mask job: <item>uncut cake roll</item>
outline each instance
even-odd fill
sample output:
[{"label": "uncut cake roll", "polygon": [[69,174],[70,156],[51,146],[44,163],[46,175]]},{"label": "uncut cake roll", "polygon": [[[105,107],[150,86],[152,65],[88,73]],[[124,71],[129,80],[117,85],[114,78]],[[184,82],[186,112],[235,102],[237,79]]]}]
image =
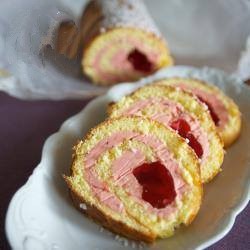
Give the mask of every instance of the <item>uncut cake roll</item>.
[{"label": "uncut cake roll", "polygon": [[161,68],[172,64],[172,59],[169,53],[167,44],[149,14],[142,0],[110,0],[106,1],[100,0],[92,0],[87,4],[82,17],[80,26],[81,38],[83,46],[82,68],[85,75],[89,77],[94,83],[102,85],[110,85],[121,82],[130,81],[134,81],[152,73]]},{"label": "uncut cake roll", "polygon": [[83,140],[78,143],[74,149],[73,163],[71,169],[71,176],[64,176],[70,191],[73,202],[77,208],[97,222],[114,232],[135,240],[151,242],[158,238],[164,238],[173,235],[175,229],[182,224],[188,225],[195,217],[200,208],[202,196],[202,187],[199,168],[199,162],[196,156],[185,140],[172,130],[157,122],[149,119],[138,117],[119,117],[121,118],[107,120],[90,131]]},{"label": "uncut cake roll", "polygon": [[177,77],[173,78],[165,79],[155,84],[176,86],[184,90],[189,91],[198,97],[199,100],[207,105],[209,111],[221,137],[224,143],[225,147],[228,147],[239,137],[241,129],[241,115],[240,111],[238,107],[233,100],[224,94],[220,89],[213,85],[197,79],[187,78],[182,78]]},{"label": "uncut cake roll", "polygon": [[[194,96],[177,88],[169,86],[162,86],[154,84],[156,85],[147,85],[137,90],[133,93],[124,97],[116,103],[110,105],[108,109],[111,118],[134,115],[142,117],[147,117],[162,123],[167,127],[171,127],[173,129],[186,140],[188,144],[195,152],[201,163],[201,176],[203,184],[210,181],[220,172],[224,156],[223,143],[220,138],[206,106],[202,103]],[[157,82],[159,85],[161,82]]]}]

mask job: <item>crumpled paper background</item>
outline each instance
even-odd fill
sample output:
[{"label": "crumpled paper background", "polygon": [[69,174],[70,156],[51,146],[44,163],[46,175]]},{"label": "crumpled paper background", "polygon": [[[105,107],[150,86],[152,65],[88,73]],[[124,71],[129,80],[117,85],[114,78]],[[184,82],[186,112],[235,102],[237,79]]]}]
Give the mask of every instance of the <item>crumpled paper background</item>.
[{"label": "crumpled paper background", "polygon": [[[76,20],[80,15],[86,0],[42,0],[1,0],[0,7],[0,89],[14,96],[24,99],[64,99],[85,98],[102,94],[108,89],[92,85],[80,72],[79,61],[70,61],[53,51],[57,25],[64,20]],[[147,0],[145,1],[163,34],[167,39],[172,53],[177,64],[190,65],[200,67],[208,66],[220,68],[231,74],[235,74],[244,80],[250,78],[250,38],[246,41],[250,33],[250,0],[244,0],[212,0],[208,1],[192,0],[187,1],[183,0],[157,0],[153,1]]]}]

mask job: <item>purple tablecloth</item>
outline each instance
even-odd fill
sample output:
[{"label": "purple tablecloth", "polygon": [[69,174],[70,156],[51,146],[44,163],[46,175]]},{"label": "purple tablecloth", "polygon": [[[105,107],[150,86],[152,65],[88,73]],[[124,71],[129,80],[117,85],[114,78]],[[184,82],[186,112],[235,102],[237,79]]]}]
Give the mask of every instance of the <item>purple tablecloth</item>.
[{"label": "purple tablecloth", "polygon": [[[87,101],[34,101],[36,102],[18,100],[0,92],[0,115],[1,119],[0,128],[0,182],[1,186],[0,191],[0,250],[10,249],[6,239],[4,228],[5,216],[8,204],[12,196],[19,187],[24,184],[29,176],[40,161],[41,153],[44,142],[48,136],[57,131],[64,120],[78,112],[86,105]],[[246,250],[250,248],[250,205],[237,217],[234,227],[226,237],[208,249]]]}]

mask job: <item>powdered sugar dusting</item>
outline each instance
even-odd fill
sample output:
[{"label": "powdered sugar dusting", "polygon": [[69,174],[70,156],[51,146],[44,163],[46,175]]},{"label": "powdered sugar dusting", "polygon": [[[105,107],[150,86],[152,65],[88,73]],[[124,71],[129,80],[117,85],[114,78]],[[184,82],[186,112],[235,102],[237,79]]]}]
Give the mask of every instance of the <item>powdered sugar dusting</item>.
[{"label": "powdered sugar dusting", "polygon": [[137,241],[131,240],[117,234],[115,234],[110,231],[105,229],[106,228],[100,227],[99,231],[102,233],[103,233],[108,236],[110,236],[116,240],[119,244],[129,249],[137,249],[141,250],[146,248],[145,247],[148,245],[146,243],[141,241]]},{"label": "powdered sugar dusting", "polygon": [[116,241],[117,241],[124,246],[130,249],[144,249],[146,247],[146,243],[137,241],[129,240],[121,236],[117,235],[114,236]]},{"label": "powdered sugar dusting", "polygon": [[161,34],[150,15],[147,9],[142,0],[110,0],[106,1],[102,0],[95,0],[101,8],[104,16],[101,26],[104,30],[108,28],[117,27],[132,27],[132,28],[136,27],[155,34],[157,36],[162,38]]}]

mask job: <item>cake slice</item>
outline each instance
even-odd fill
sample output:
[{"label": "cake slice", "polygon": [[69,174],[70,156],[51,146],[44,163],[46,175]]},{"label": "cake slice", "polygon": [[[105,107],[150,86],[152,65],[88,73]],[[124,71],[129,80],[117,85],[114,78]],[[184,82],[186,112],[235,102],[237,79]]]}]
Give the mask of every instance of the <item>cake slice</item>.
[{"label": "cake slice", "polygon": [[159,122],[163,123],[166,127],[170,127],[178,132],[187,142],[194,151],[201,162],[201,177],[203,183],[208,182],[220,171],[224,156],[223,144],[216,130],[216,128],[206,106],[195,97],[177,88],[169,86],[158,86],[162,82],[158,82],[153,85],[144,86],[133,93],[124,97],[116,103],[110,105],[108,112],[109,112],[111,118],[134,115],[144,117],[148,117]]},{"label": "cake slice", "polygon": [[139,117],[119,117],[121,118],[107,120],[91,130],[84,140],[80,141],[74,149],[74,157],[70,176],[64,177],[69,187],[73,201],[76,207],[102,225],[114,232],[136,240],[151,242],[158,238],[170,237],[176,228],[182,224],[188,225],[195,217],[200,207],[202,195],[202,188],[199,167],[199,162],[193,151],[182,138],[172,130],[155,121]]},{"label": "cake slice", "polygon": [[99,0],[94,0],[89,2],[86,7],[82,16],[80,28],[83,51],[82,65],[83,71],[94,83],[104,85],[111,85],[120,82],[137,80],[142,77],[151,74],[161,68],[172,64],[172,59],[169,54],[167,44],[149,14],[142,0],[111,0],[107,1]]},{"label": "cake slice", "polygon": [[173,78],[165,79],[156,83],[156,84],[165,85],[177,86],[180,88],[190,92],[197,96],[199,100],[207,105],[214,122],[222,139],[224,143],[225,147],[228,147],[239,137],[241,128],[241,114],[238,107],[233,100],[224,94],[220,89],[213,85],[200,80],[188,78],[181,78],[177,77]]}]

